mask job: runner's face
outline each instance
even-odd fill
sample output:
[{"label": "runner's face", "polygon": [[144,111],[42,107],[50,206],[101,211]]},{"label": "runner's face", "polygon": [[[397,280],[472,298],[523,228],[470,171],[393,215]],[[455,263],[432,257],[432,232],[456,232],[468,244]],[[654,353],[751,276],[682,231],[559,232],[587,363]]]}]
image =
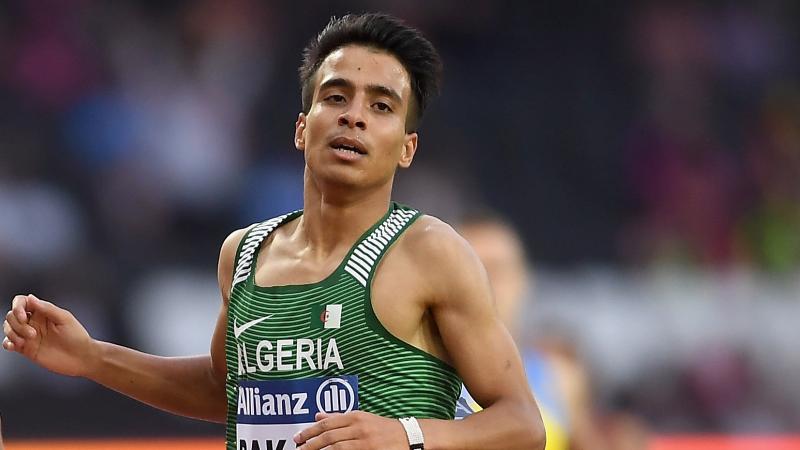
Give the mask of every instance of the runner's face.
[{"label": "runner's face", "polygon": [[296,124],[295,144],[297,148],[305,153],[306,163],[316,181],[320,181],[362,187],[390,184],[397,167],[409,167],[417,145],[417,133],[406,133],[405,128],[411,92],[409,75],[399,61],[391,54],[362,46],[350,45],[332,52],[322,63],[316,74],[312,104],[307,115],[301,113]]}]

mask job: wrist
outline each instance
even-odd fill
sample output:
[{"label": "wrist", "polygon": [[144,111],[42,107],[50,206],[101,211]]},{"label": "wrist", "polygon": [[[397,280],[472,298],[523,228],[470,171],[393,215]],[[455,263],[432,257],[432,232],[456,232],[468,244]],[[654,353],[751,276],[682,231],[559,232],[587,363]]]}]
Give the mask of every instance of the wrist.
[{"label": "wrist", "polygon": [[426,450],[443,450],[460,449],[464,446],[459,447],[459,443],[453,441],[452,433],[456,432],[451,427],[459,425],[460,421],[452,420],[430,419],[417,419],[425,440],[424,445]]},{"label": "wrist", "polygon": [[82,371],[77,375],[88,379],[94,379],[94,374],[98,373],[98,369],[102,364],[104,352],[103,346],[104,342],[90,338],[86,347],[84,357],[80,359],[84,362]]}]

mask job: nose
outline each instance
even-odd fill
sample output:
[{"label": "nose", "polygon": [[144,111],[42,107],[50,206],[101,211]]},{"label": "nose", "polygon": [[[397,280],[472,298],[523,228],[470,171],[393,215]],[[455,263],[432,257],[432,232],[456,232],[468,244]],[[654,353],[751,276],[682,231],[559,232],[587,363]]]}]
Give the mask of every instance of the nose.
[{"label": "nose", "polygon": [[340,115],[338,119],[338,124],[341,126],[346,126],[350,128],[358,128],[362,130],[366,129],[366,123],[364,119],[360,108],[353,106],[352,107],[343,112]]}]

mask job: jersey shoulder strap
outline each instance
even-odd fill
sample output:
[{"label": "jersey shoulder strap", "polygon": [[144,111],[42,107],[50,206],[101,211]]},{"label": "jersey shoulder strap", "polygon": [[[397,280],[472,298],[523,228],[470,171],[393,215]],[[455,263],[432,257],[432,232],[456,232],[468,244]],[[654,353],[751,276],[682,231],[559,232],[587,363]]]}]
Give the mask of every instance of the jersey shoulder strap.
[{"label": "jersey shoulder strap", "polygon": [[241,240],[238,248],[234,265],[234,273],[231,290],[238,284],[248,279],[252,271],[253,263],[260,247],[261,243],[277,228],[281,225],[297,217],[302,214],[302,210],[298,210],[252,225]]},{"label": "jersey shoulder strap", "polygon": [[359,282],[362,286],[367,287],[374,275],[375,269],[382,258],[391,246],[404,231],[418,218],[422,215],[419,211],[397,203],[393,203],[393,209],[383,221],[370,233],[354,246],[347,259],[344,270]]}]

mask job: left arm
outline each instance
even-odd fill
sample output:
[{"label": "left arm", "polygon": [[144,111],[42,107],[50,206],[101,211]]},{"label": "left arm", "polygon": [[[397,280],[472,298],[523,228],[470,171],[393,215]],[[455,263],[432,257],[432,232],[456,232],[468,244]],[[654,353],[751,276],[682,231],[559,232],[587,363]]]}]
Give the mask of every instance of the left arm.
[{"label": "left arm", "polygon": [[[432,313],[447,353],[473,396],[485,409],[460,421],[419,419],[427,450],[527,450],[544,448],[545,436],[542,419],[526,379],[522,362],[513,340],[496,313],[488,278],[478,258],[466,242],[447,225],[434,218],[422,218],[418,228],[409,230],[406,243],[417,257],[428,310]],[[405,450],[410,447],[404,431],[398,420],[384,418],[368,413],[356,411],[340,415],[318,415],[317,423],[297,435],[298,450],[315,450],[324,449]]]},{"label": "left arm", "polygon": [[435,222],[427,227],[430,255],[425,262],[435,299],[431,309],[446,349],[469,391],[485,409],[460,421],[420,420],[427,450],[506,449],[544,449],[545,437],[542,419],[528,384],[521,359],[512,338],[499,317],[494,306],[492,292],[485,270],[471,247],[446,224]]}]

